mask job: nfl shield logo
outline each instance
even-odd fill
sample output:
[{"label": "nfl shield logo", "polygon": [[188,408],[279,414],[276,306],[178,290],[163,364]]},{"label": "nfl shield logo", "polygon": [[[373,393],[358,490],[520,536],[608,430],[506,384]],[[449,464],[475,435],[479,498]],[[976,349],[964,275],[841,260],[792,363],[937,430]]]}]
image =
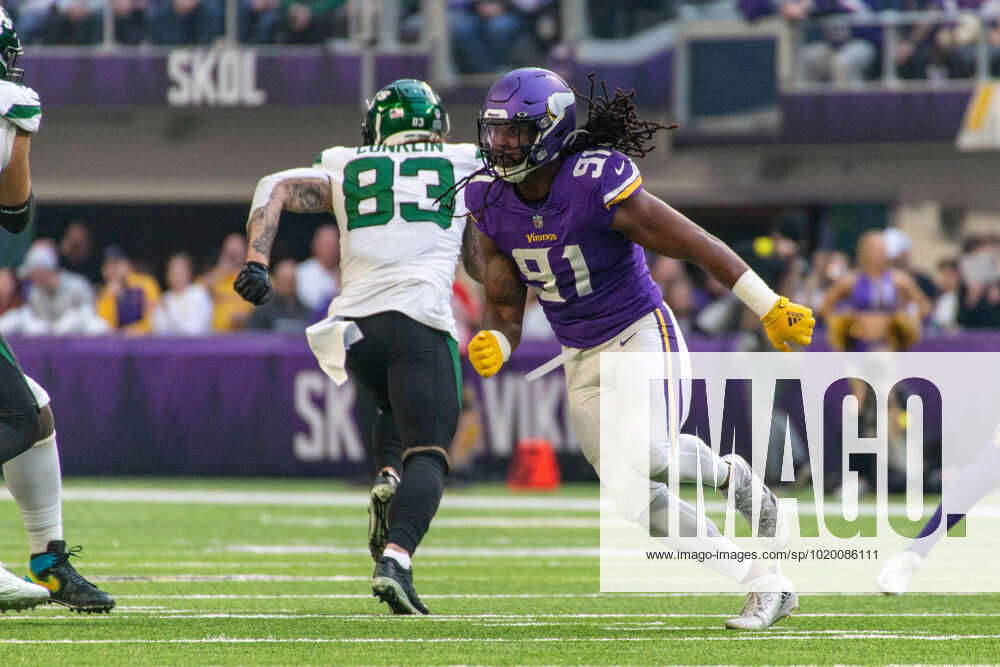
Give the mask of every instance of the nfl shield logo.
[{"label": "nfl shield logo", "polygon": [[536,228],[542,228],[543,224],[543,219],[541,215],[533,215],[533,223]]}]

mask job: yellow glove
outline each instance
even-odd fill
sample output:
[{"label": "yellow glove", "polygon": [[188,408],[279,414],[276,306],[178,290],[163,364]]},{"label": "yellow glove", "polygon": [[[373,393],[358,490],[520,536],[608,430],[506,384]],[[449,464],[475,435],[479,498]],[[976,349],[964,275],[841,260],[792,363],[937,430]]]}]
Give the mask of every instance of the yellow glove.
[{"label": "yellow glove", "polygon": [[774,347],[778,350],[787,352],[792,350],[787,342],[792,342],[798,345],[805,346],[810,344],[815,322],[810,308],[791,302],[786,297],[779,297],[778,301],[761,319],[766,335]]},{"label": "yellow glove", "polygon": [[505,356],[501,342],[498,338],[497,333],[491,331],[481,330],[471,339],[468,345],[468,354],[470,362],[477,373],[483,377],[489,377],[497,373],[503,365]]}]

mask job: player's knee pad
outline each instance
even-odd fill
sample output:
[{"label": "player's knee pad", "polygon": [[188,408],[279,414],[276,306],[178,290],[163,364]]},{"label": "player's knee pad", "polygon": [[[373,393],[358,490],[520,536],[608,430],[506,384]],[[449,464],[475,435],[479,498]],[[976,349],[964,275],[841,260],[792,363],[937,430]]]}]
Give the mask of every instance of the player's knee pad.
[{"label": "player's knee pad", "polygon": [[416,446],[407,448],[403,454],[403,463],[405,465],[415,457],[422,456],[435,458],[441,461],[444,466],[445,474],[449,469],[449,458],[446,448],[439,446]]},{"label": "player's knee pad", "polygon": [[37,439],[39,413],[33,405],[24,408],[7,411],[0,415],[0,464],[5,463],[31,448]]}]

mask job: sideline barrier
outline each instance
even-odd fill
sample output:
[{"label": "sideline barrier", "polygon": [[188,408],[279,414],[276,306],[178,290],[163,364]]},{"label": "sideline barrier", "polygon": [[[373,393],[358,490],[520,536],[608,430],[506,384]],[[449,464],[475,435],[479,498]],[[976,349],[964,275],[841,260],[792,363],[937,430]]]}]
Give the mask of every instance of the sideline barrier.
[{"label": "sideline barrier", "polygon": [[[53,399],[63,465],[66,474],[122,474],[289,476],[353,476],[367,473],[369,462],[354,413],[355,389],[350,382],[338,388],[319,370],[304,338],[244,334],[203,338],[14,338],[10,341],[25,370],[45,387]],[[518,440],[540,437],[550,442],[568,479],[591,474],[575,443],[566,415],[563,377],[560,369],[526,385],[523,376],[558,353],[557,344],[525,342],[497,377],[483,382],[463,360],[463,380],[476,391],[484,442],[476,462],[486,470],[504,470]],[[1000,332],[982,332],[922,340],[918,350],[984,351],[1000,349]],[[690,336],[688,341],[691,351],[723,351],[733,348],[730,340],[713,341]]]}]

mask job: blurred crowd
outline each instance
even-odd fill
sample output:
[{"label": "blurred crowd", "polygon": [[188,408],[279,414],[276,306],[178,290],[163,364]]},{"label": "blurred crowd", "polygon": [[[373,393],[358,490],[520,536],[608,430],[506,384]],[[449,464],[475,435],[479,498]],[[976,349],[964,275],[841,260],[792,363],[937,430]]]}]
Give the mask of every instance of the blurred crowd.
[{"label": "blurred crowd", "polygon": [[312,238],[310,256],[298,262],[287,258],[272,265],[273,298],[258,308],[241,299],[231,287],[247,253],[244,235],[232,233],[225,238],[212,264],[200,268],[190,254],[182,252],[173,255],[166,261],[162,285],[149,268],[131,258],[121,247],[113,245],[99,250],[87,225],[79,221],[70,224],[58,242],[43,237],[34,242],[17,268],[0,268],[0,334],[9,335],[99,335],[103,334],[200,336],[244,329],[299,334],[312,323],[326,316],[327,307],[339,288],[339,235],[335,225],[318,226]]},{"label": "blurred crowd", "polygon": [[[774,223],[769,234],[734,244],[734,249],[777,291],[812,308],[831,348],[845,350],[906,349],[922,336],[951,333],[961,329],[1000,328],[1000,235],[967,237],[959,256],[941,260],[930,275],[912,265],[912,240],[900,228],[873,229],[861,234],[853,249],[837,249],[826,243],[810,251],[807,242],[808,222],[793,212]],[[738,335],[740,349],[769,349],[754,318],[731,293],[715,280],[676,260],[657,256],[651,260],[652,273],[684,331],[710,337]]]},{"label": "blurred crowd", "polygon": [[[981,41],[985,43],[986,64],[993,76],[1000,76],[1000,0],[586,0],[589,35],[603,39],[626,38],[652,26],[674,19],[722,18],[780,16],[790,24],[801,27],[804,38],[799,64],[802,76],[807,80],[855,83],[882,77],[886,30],[893,30],[896,46],[892,54],[894,74],[903,79],[968,78],[975,74]],[[13,17],[22,41],[27,44],[97,44],[103,39],[105,5],[110,7],[116,44],[210,44],[224,37],[226,0],[7,0],[4,4]],[[455,70],[462,74],[494,73],[541,61],[562,38],[563,18],[560,0],[446,0],[445,9]],[[348,37],[352,5],[345,0],[235,0],[239,42],[251,44],[319,44]],[[400,42],[419,42],[427,32],[422,0],[399,0],[392,16]],[[932,11],[945,13],[937,22],[921,20],[884,28],[879,21],[889,12]]]},{"label": "blurred crowd", "polygon": [[[895,76],[905,79],[960,79],[974,77],[981,40],[985,40],[986,64],[992,76],[1000,76],[1000,0],[738,0],[740,10],[747,19],[778,15],[790,24],[802,28],[805,42],[801,50],[800,65],[804,78],[811,81],[850,84],[878,78],[883,74],[883,51],[886,45],[886,30],[893,30],[896,46],[890,55]],[[944,12],[944,19],[936,21],[921,20],[892,27],[878,25],[887,12],[932,12]]]},{"label": "blurred crowd", "polygon": [[[126,45],[154,44],[159,45],[210,44],[223,37],[225,30],[225,0],[110,0],[115,43]],[[281,43],[298,44],[321,43],[330,37],[346,35],[346,0],[238,0],[238,17],[240,40],[251,43]],[[103,39],[105,0],[8,0],[5,4],[15,22],[18,34],[24,44],[76,45],[100,43]]]},{"label": "blurred crowd", "polygon": [[[3,3],[13,19],[24,44],[72,45],[101,43],[103,38],[105,7],[111,9],[115,43],[126,45],[210,44],[222,38],[225,32],[226,0],[7,0]],[[561,38],[560,0],[446,0],[445,12],[451,37],[454,64],[460,73],[493,73],[540,60]],[[239,42],[251,44],[321,44],[329,40],[348,37],[351,7],[347,0],[236,0]],[[590,27],[593,36],[601,38],[622,38],[676,15],[673,0],[587,0]],[[403,42],[418,42],[426,32],[426,18],[422,10],[423,0],[398,0],[392,19],[398,23],[398,38]]]},{"label": "blurred crowd", "polygon": [[[526,56],[548,48],[558,34],[558,2],[554,0],[448,0],[446,11],[457,61],[463,72],[492,72],[510,59],[515,51],[525,52]],[[115,42],[126,45],[151,44],[210,44],[224,35],[225,0],[110,0]],[[330,39],[347,37],[351,9],[347,0],[236,0],[239,41],[252,44],[320,44]],[[109,0],[8,0],[4,4],[12,16],[22,41],[27,44],[95,44],[102,41],[105,6]],[[402,41],[418,41],[425,26],[420,0],[400,0],[396,7],[399,35]]]},{"label": "blurred crowd", "polygon": [[[127,335],[205,335],[246,329],[297,334],[324,316],[339,287],[339,234],[335,225],[319,225],[312,236],[309,257],[277,261],[271,268],[275,296],[257,309],[240,298],[231,287],[246,255],[245,237],[237,233],[226,236],[212,261],[203,267],[187,252],[178,252],[166,261],[160,281],[155,270],[134,259],[120,246],[97,247],[87,223],[76,221],[69,224],[59,239],[36,239],[17,268],[0,268],[0,333],[7,335],[97,335],[115,332]],[[815,230],[800,212],[791,212],[774,221],[769,234],[733,243],[734,248],[774,289],[814,309],[833,349],[905,349],[922,335],[937,335],[963,329],[1000,329],[1000,235],[966,237],[959,256],[941,260],[930,274],[912,266],[912,242],[901,229],[870,230],[860,236],[853,248],[839,249],[830,243],[816,243]],[[767,349],[756,320],[729,290],[691,265],[666,257],[648,256],[651,273],[686,334],[710,338],[737,338],[740,349]],[[463,345],[480,326],[482,288],[460,272],[454,288],[453,304]],[[555,339],[539,304],[530,290],[523,326],[524,340],[551,341]]]}]

